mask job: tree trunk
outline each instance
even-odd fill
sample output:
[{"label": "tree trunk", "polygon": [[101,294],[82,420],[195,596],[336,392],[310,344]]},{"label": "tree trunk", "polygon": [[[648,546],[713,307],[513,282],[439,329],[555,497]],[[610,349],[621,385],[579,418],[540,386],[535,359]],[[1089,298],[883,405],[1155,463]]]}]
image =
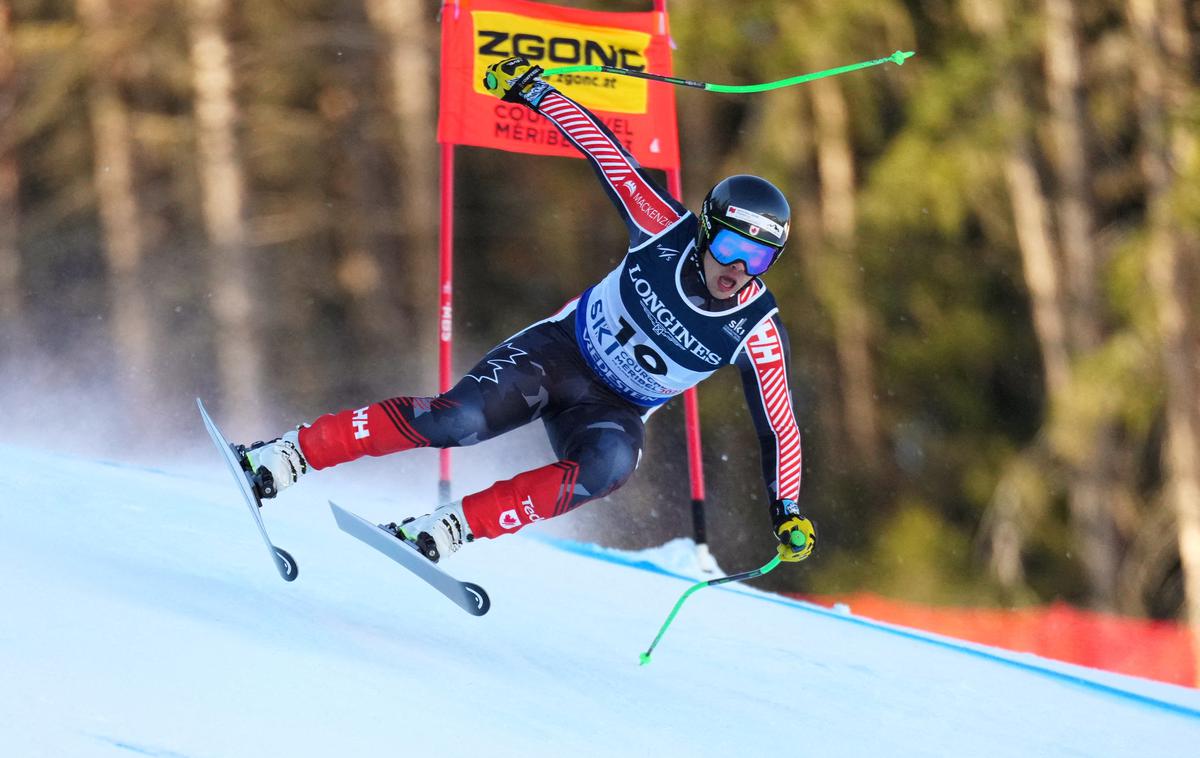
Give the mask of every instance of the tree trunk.
[{"label": "tree trunk", "polygon": [[[3,327],[3,337],[10,345],[22,340],[24,336],[23,313],[23,296],[21,286],[21,261],[18,246],[19,209],[18,204],[19,172],[14,153],[14,146],[5,141],[0,141],[0,323]],[[11,3],[0,1],[0,135],[12,133],[11,123],[15,115],[16,99],[15,63],[10,25]]]},{"label": "tree trunk", "polygon": [[[1047,396],[1051,398],[1066,390],[1070,380],[1070,358],[1063,275],[1051,227],[1050,204],[1042,190],[1035,163],[1035,148],[1026,121],[1026,107],[1015,73],[1009,73],[1008,61],[1001,61],[1003,71],[992,99],[999,120],[1007,129],[1006,153],[1003,158],[1005,179],[1013,209],[1014,224],[1023,267],[1024,278],[1030,295],[1033,324],[1043,361]],[[1001,50],[1006,24],[1003,6],[988,0],[966,0],[962,6],[967,27]]]},{"label": "tree trunk", "polygon": [[243,170],[237,150],[236,127],[238,114],[234,94],[235,84],[230,45],[223,28],[228,9],[227,0],[189,0],[189,33],[202,212],[210,249],[208,254],[212,312],[216,323],[215,347],[219,381],[228,414],[241,429],[262,429],[264,424],[262,341],[255,316],[256,280],[248,253]]},{"label": "tree trunk", "polygon": [[[403,247],[391,250],[391,260],[382,252],[384,232],[392,230],[395,213],[387,199],[391,193],[387,192],[384,149],[374,138],[376,111],[372,57],[352,50],[329,67],[329,84],[322,93],[322,114],[330,123],[336,154],[333,164],[334,208],[333,228],[338,254],[337,279],[346,296],[354,342],[349,346],[359,367],[354,376],[344,377],[346,391],[355,396],[374,396],[418,376],[396,376],[396,355],[411,347],[411,336],[395,327],[404,321],[394,298],[396,272],[408,270],[397,258],[420,254]],[[366,23],[360,6],[344,4],[337,10],[336,21],[347,30],[362,30]]]},{"label": "tree trunk", "polygon": [[[1027,121],[1027,106],[1016,74],[1011,72],[1009,60],[1002,60],[998,64],[1002,71],[991,99],[998,121],[1007,131],[1002,161],[1025,283],[1029,294],[1032,320],[1042,359],[1046,397],[1052,399],[1068,391],[1071,378],[1071,360],[1064,274],[1052,228],[1051,204],[1042,188],[1036,165],[1034,144]],[[1022,574],[1011,565],[1012,555],[1020,553],[1027,525],[1018,521],[1023,508],[1012,499],[1021,494],[1006,477],[999,485],[994,501],[1001,510],[992,512],[992,565],[997,576],[1015,581]],[[982,53],[995,56],[1006,48],[1007,20],[1004,6],[987,0],[965,0],[961,8],[967,27],[989,44],[990,49]],[[1010,591],[1017,587],[1006,585]]]},{"label": "tree trunk", "polygon": [[1045,0],[1045,68],[1054,152],[1050,157],[1057,181],[1056,204],[1058,227],[1065,268],[1068,299],[1068,323],[1073,344],[1084,350],[1094,349],[1100,342],[1102,330],[1098,313],[1100,302],[1093,234],[1095,224],[1088,184],[1089,170],[1086,147],[1087,141],[1082,114],[1083,102],[1082,65],[1073,0]]},{"label": "tree trunk", "polygon": [[436,105],[435,76],[432,40],[436,40],[436,27],[428,16],[428,4],[415,0],[368,0],[367,9],[371,20],[387,42],[391,92],[390,103],[398,131],[399,149],[397,161],[405,183],[400,192],[403,254],[409,331],[421,348],[413,352],[421,357],[420,374],[427,377],[430,388],[437,385],[433,371],[438,319],[438,204],[439,190],[437,152],[431,141],[436,132]]},{"label": "tree trunk", "polygon": [[[1185,120],[1177,114],[1194,82],[1187,81],[1188,39],[1170,25],[1183,19],[1182,7],[1168,0],[1127,0],[1127,12],[1133,32],[1136,83],[1141,143],[1141,168],[1146,182],[1148,237],[1146,250],[1148,277],[1155,304],[1166,387],[1165,494],[1176,513],[1180,556],[1184,579],[1186,612],[1195,650],[1200,652],[1200,332],[1193,279],[1200,253],[1194,231],[1185,229],[1171,205],[1171,192],[1179,179],[1178,168],[1196,165],[1197,158],[1195,136],[1185,131]],[[1196,681],[1200,685],[1200,670],[1196,671]]]},{"label": "tree trunk", "polygon": [[821,268],[827,277],[818,285],[831,309],[841,378],[844,419],[850,441],[863,464],[874,466],[881,460],[878,406],[870,347],[870,319],[863,296],[862,281],[854,249],[856,224],[855,179],[854,157],[850,146],[848,108],[841,86],[831,78],[813,81],[811,92],[816,128],[816,153],[820,180],[822,225],[827,243]]},{"label": "tree trunk", "polygon": [[144,249],[139,206],[134,184],[133,142],[127,110],[112,72],[119,57],[117,24],[110,0],[77,0],[77,10],[90,43],[91,70],[88,91],[88,103],[94,147],[94,179],[109,271],[109,289],[112,336],[118,358],[117,376],[125,412],[118,415],[127,425],[127,432],[151,428],[154,405],[154,328],[141,274]]},{"label": "tree trunk", "polygon": [[[19,213],[18,198],[20,174],[14,156],[0,154],[0,320],[9,336],[15,339],[24,335],[24,298],[21,285],[22,266],[18,245]],[[0,130],[4,119],[0,116]]]},{"label": "tree trunk", "polygon": [[[1083,113],[1082,63],[1073,0],[1045,0],[1045,67],[1054,151],[1050,161],[1056,177],[1056,210],[1066,282],[1067,325],[1072,354],[1078,359],[1094,352],[1101,344],[1103,329],[1092,203],[1088,183],[1089,171]],[[1113,517],[1117,483],[1115,477],[1117,446],[1113,424],[1101,419],[1072,464],[1069,500],[1075,538],[1090,587],[1092,606],[1109,611],[1114,607],[1120,551]]]},{"label": "tree trunk", "polygon": [[[1028,136],[1023,132],[1010,136],[1007,154],[1004,159],[1006,180],[1013,209],[1014,223],[1022,261],[1024,278],[1030,295],[1033,323],[1043,360],[1047,395],[1053,397],[1067,388],[1070,380],[1070,365],[1060,270],[1049,226],[1049,204],[1041,188],[1033,162],[1032,149]],[[1006,87],[997,95],[998,112],[1020,118],[1020,105],[1014,102],[1016,94]]]},{"label": "tree trunk", "polygon": [[[1049,199],[1038,174],[1036,145],[1028,117],[1032,107],[1021,92],[1021,83],[1007,61],[993,97],[999,120],[1008,130],[1005,174],[1032,312],[1033,322],[1044,364],[1046,393],[1052,408],[1072,391],[1074,361],[1100,347],[1102,325],[1082,107],[1081,62],[1073,7],[1069,0],[1046,0],[1045,66],[1051,130],[1055,145],[1051,162],[1056,180],[1054,202]],[[1112,426],[1102,422],[1079,449],[1069,453],[1068,497],[1075,542],[1087,578],[1092,606],[1110,609],[1114,603],[1119,556],[1113,514],[1116,445]],[[1008,42],[1008,20],[1003,5],[973,0],[963,5],[967,25],[991,43],[994,51],[1004,50]]]}]

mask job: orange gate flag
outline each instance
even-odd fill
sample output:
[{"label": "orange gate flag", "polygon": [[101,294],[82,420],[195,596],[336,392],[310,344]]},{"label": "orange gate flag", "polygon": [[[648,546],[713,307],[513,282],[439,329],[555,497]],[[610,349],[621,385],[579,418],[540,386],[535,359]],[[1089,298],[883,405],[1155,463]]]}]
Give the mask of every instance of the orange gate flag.
[{"label": "orange gate flag", "polygon": [[[547,120],[520,104],[504,102],[485,92],[481,82],[487,66],[517,54],[544,68],[577,65],[606,65],[671,75],[671,53],[665,12],[602,12],[558,7],[524,0],[461,0],[443,4],[440,103],[438,141],[444,143],[476,146],[543,155],[583,157]],[[593,111],[644,167],[678,169],[679,157],[674,91],[670,85],[636,78],[599,73],[554,75],[547,79],[559,90]]]}]

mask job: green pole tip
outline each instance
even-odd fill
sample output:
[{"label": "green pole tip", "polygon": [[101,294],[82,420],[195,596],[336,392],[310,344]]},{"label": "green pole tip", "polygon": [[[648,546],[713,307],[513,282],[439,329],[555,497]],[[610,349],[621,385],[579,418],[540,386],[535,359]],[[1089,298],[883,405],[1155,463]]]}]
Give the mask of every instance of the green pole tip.
[{"label": "green pole tip", "polygon": [[792,545],[799,547],[801,547],[806,543],[807,539],[805,535],[801,532],[793,530],[790,537]]},{"label": "green pole tip", "polygon": [[648,664],[651,660],[650,653],[645,652],[640,654],[640,664],[638,665],[644,666]]},{"label": "green pole tip", "polygon": [[898,65],[903,65],[906,59],[913,56],[916,53],[912,51],[905,52],[897,50],[888,59]]}]

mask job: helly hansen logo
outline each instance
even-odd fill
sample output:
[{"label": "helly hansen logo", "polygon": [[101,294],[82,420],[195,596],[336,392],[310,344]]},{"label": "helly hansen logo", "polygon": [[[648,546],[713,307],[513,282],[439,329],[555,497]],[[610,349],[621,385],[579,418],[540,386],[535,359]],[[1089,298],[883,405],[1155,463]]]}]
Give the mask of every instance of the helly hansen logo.
[{"label": "helly hansen logo", "polygon": [[775,340],[772,340],[760,343],[750,343],[749,349],[756,364],[770,363],[782,360],[782,353],[779,342]]},{"label": "helly hansen logo", "polygon": [[352,423],[355,430],[354,439],[364,439],[370,437],[370,432],[368,428],[368,418],[367,414],[369,406],[354,411],[352,418]]}]

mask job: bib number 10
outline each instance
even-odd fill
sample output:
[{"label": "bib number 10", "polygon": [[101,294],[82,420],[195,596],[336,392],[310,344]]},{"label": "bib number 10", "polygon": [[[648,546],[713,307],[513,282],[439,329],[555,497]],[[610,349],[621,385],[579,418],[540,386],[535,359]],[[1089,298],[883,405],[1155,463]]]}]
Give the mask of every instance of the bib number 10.
[{"label": "bib number 10", "polygon": [[[648,345],[639,343],[632,346],[632,352],[636,361],[643,369],[652,374],[662,376],[668,373],[667,363],[661,354]],[[619,322],[621,329],[615,336],[616,343],[622,346],[627,345],[637,332],[635,327],[623,317],[619,317]]]}]

